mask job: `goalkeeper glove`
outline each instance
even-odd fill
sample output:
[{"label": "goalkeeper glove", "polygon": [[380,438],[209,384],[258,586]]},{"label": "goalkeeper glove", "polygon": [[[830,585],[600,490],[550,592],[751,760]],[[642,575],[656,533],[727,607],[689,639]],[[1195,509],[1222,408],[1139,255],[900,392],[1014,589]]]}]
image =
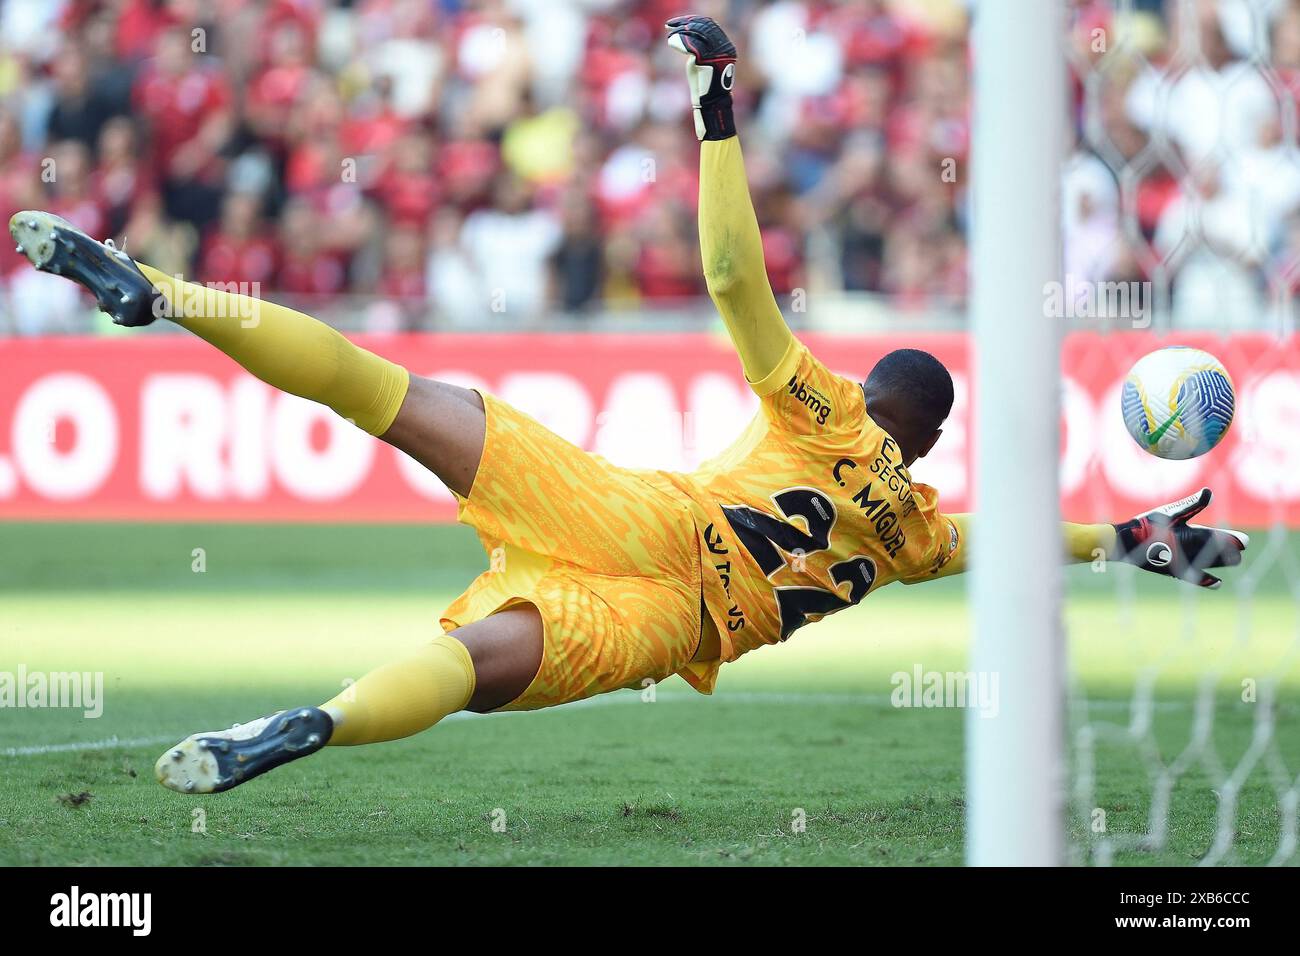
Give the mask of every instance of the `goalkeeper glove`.
[{"label": "goalkeeper glove", "polygon": [[736,135],[731,96],[736,66],[736,48],[718,24],[710,18],[699,16],[682,16],[667,20],[668,45],[687,55],[686,72],[693,106],[694,124],[698,140],[723,140]]},{"label": "goalkeeper glove", "polygon": [[1210,489],[1204,488],[1196,494],[1160,507],[1115,526],[1119,559],[1155,573],[1178,578],[1208,588],[1218,588],[1222,581],[1204,569],[1238,565],[1250,539],[1244,533],[1227,529],[1209,528],[1187,522],[1209,505],[1212,495]]}]

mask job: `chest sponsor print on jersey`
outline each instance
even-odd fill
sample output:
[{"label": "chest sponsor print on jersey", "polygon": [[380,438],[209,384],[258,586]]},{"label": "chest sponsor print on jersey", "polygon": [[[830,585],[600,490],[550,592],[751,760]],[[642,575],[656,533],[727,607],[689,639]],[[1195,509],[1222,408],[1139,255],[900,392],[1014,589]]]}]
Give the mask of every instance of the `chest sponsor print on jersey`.
[{"label": "chest sponsor print on jersey", "polygon": [[[851,497],[873,529],[882,546],[893,560],[906,545],[907,539],[900,523],[916,510],[916,502],[910,478],[904,466],[893,457],[898,454],[897,444],[891,439],[885,439],[880,453],[866,469],[872,478],[861,483]],[[858,462],[846,457],[838,460],[830,471],[839,488],[855,487],[852,473],[859,470]]]}]

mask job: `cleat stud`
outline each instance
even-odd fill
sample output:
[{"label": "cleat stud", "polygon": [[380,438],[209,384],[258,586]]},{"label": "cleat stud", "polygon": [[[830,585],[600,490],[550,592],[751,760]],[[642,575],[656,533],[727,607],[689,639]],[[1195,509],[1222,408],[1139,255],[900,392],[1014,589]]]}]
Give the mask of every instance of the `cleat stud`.
[{"label": "cleat stud", "polygon": [[183,753],[179,748],[172,750],[171,755],[172,759],[176,761],[183,759]]},{"label": "cleat stud", "polygon": [[22,245],[18,245],[17,244],[15,252],[19,254],[23,254],[24,251]]},{"label": "cleat stud", "polygon": [[34,218],[30,218],[24,222],[28,229],[36,229],[38,224]]},{"label": "cleat stud", "polygon": [[131,301],[131,297],[127,294],[123,294],[120,298],[119,302],[123,305],[128,305]]},{"label": "cleat stud", "polygon": [[320,736],[317,734],[311,734],[307,739],[307,744],[315,746],[320,740]]},{"label": "cleat stud", "polygon": [[310,710],[304,709],[298,713],[297,717],[304,719],[308,718],[310,715]]},{"label": "cleat stud", "polygon": [[207,751],[209,746],[207,740],[200,740],[196,742],[197,749]]},{"label": "cleat stud", "polygon": [[230,745],[228,741],[222,741],[220,745],[219,749],[221,753],[228,753],[230,749]]},{"label": "cleat stud", "polygon": [[186,782],[183,789],[187,792],[193,792],[195,785],[192,780]]},{"label": "cleat stud", "polygon": [[49,239],[53,241],[57,241],[58,237],[57,233],[54,231],[49,232]]}]

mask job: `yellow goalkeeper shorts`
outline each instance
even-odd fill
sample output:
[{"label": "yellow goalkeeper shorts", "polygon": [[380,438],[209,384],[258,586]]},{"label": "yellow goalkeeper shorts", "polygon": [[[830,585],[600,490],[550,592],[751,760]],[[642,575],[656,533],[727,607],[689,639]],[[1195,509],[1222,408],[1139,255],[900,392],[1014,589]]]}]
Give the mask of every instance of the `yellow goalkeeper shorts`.
[{"label": "yellow goalkeeper shorts", "polygon": [[523,694],[500,710],[529,710],[570,702],[620,688],[648,686],[684,669],[698,645],[701,625],[701,569],[695,525],[686,504],[645,483],[641,478],[573,445],[510,405],[483,393],[487,422],[485,447],[469,497],[460,501],[458,520],[476,529],[490,565],[444,612],[440,622],[448,632],[512,606],[529,603],[539,610],[545,631],[545,647],[539,671]]}]

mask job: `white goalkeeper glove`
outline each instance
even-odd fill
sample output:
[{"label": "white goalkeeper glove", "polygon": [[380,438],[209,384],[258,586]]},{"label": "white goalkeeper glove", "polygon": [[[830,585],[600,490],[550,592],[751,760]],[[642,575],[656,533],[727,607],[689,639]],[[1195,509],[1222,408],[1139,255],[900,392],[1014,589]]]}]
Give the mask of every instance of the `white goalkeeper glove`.
[{"label": "white goalkeeper glove", "polygon": [[682,16],[667,20],[668,44],[687,56],[686,72],[693,108],[695,130],[698,140],[722,140],[736,135],[731,96],[736,66],[736,48],[718,24],[710,18],[701,16]]}]

